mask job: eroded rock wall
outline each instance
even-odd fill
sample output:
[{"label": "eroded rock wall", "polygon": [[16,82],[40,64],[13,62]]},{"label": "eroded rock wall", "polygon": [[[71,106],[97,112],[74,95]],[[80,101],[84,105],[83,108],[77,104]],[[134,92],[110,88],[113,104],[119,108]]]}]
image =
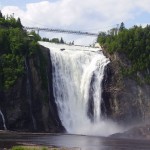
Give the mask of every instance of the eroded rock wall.
[{"label": "eroded rock wall", "polygon": [[[23,75],[18,80],[14,86],[10,89],[6,91],[0,91],[0,108],[2,111],[4,115],[6,121],[6,125],[8,130],[26,131],[47,132],[61,132],[65,130],[62,126],[57,113],[57,108],[55,104],[53,96],[52,81],[52,67],[50,61],[50,57],[49,50],[42,47],[41,48],[41,54],[36,54],[31,57],[30,58],[26,57],[25,71]],[[40,57],[44,58],[45,63],[42,69],[44,76],[44,78],[42,73],[41,75],[40,66],[42,62],[41,63]],[[45,84],[43,87],[43,80],[45,80]],[[3,125],[0,125],[1,129],[3,129]],[[2,121],[0,121],[0,124],[2,124]]]},{"label": "eroded rock wall", "polygon": [[109,55],[105,50],[104,53],[107,57],[109,57],[111,62],[110,62],[105,70],[105,74],[103,82],[103,96],[104,106],[106,107],[102,107],[103,109],[104,114],[109,118],[121,124],[126,125],[130,125],[140,123],[148,123],[150,120],[150,85],[146,84],[139,84],[132,76],[128,77],[122,75],[121,70],[121,66],[126,66],[130,65],[130,63],[128,59],[122,54],[116,53],[112,55]]}]

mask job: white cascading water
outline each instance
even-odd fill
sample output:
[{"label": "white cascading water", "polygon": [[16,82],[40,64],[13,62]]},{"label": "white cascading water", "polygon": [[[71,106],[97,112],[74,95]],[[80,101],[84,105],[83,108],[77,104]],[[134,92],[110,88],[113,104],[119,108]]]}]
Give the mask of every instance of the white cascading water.
[{"label": "white cascading water", "polygon": [[7,130],[5,122],[5,119],[3,114],[1,110],[0,109],[0,114],[2,118],[3,124],[4,131],[5,130]]},{"label": "white cascading water", "polygon": [[[115,132],[113,124],[109,129],[106,126],[107,122],[103,122],[101,119],[101,94],[102,92],[101,85],[104,73],[105,66],[109,63],[109,59],[104,56],[100,48],[96,48],[80,46],[71,46],[63,44],[57,44],[45,42],[39,42],[39,44],[45,47],[50,49],[50,53],[52,62],[53,72],[53,85],[55,101],[57,105],[59,116],[62,123],[68,133],[76,134],[97,135],[108,135]],[[94,105],[93,110],[94,114],[93,115],[93,123],[87,114],[88,110],[88,106],[89,98],[90,94],[92,94],[93,102]],[[105,127],[107,131],[103,131]],[[92,83],[92,88],[90,87]]]}]

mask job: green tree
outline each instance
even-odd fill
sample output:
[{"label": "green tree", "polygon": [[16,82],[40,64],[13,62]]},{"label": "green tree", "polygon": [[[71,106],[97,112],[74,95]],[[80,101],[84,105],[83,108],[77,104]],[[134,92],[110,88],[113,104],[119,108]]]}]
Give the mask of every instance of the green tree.
[{"label": "green tree", "polygon": [[16,22],[18,28],[22,28],[24,26],[22,26],[20,18],[18,18]]},{"label": "green tree", "polygon": [[131,75],[139,79],[139,77],[137,77],[137,72],[143,74],[142,81],[142,82],[146,81],[150,83],[148,79],[150,79],[150,76],[147,70],[150,70],[150,26],[148,25],[144,28],[143,28],[140,26],[135,26],[129,29],[125,29],[124,25],[122,22],[120,29],[120,33],[119,31],[118,35],[112,35],[108,34],[101,36],[99,36],[97,40],[98,40],[103,48],[104,48],[111,54],[115,52],[122,53],[120,54],[126,55],[127,59],[130,63],[124,69],[123,67],[125,66],[121,66],[123,75]]},{"label": "green tree", "polygon": [[120,24],[120,26],[119,31],[123,31],[125,28],[125,26],[123,22]]},{"label": "green tree", "polygon": [[0,28],[0,55],[4,53],[9,53],[10,52],[10,48],[9,35],[9,30],[3,29]]},{"label": "green tree", "polygon": [[28,34],[33,36],[33,40],[36,41],[36,42],[41,40],[41,38],[37,33],[36,35],[35,31],[32,31]]},{"label": "green tree", "polygon": [[10,29],[9,35],[10,41],[10,48],[13,54],[20,55],[23,53],[25,52],[22,52],[26,47],[25,43],[26,45],[27,43],[25,41],[25,36],[27,36],[21,29],[17,28],[14,28]]},{"label": "green tree", "polygon": [[61,36],[60,43],[62,43],[63,45],[64,41],[62,37]]},{"label": "green tree", "polygon": [[3,18],[2,12],[0,10],[0,18]]},{"label": "green tree", "polygon": [[31,41],[26,31],[22,29],[22,25],[19,17],[17,20],[12,16],[8,16],[5,18],[0,18],[0,26],[4,27],[2,28],[0,28],[0,90],[6,90],[12,87],[16,82],[19,78],[20,76],[24,75],[25,58],[26,56],[30,57],[38,51],[39,51],[39,47],[37,41],[41,39],[40,36],[35,33],[33,33],[33,37],[34,37]]},{"label": "green tree", "polygon": [[1,62],[3,70],[4,87],[5,89],[9,89],[10,87],[14,85],[14,84],[18,78],[23,72],[24,71],[23,62],[24,62],[22,57],[20,56],[19,56],[12,54],[3,54],[1,57]]},{"label": "green tree", "polygon": [[53,38],[50,42],[56,43],[60,43],[59,39],[57,38]]}]

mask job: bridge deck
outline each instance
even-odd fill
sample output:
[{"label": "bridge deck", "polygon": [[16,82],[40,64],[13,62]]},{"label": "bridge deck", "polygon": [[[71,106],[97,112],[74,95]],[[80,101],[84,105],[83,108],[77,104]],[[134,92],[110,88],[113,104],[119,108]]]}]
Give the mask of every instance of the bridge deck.
[{"label": "bridge deck", "polygon": [[97,38],[98,34],[96,33],[85,32],[79,31],[68,30],[58,29],[46,28],[32,27],[24,27],[24,29],[29,30],[34,30],[40,32],[38,31],[52,32],[60,33],[75,34],[79,35],[92,36],[96,36]]}]

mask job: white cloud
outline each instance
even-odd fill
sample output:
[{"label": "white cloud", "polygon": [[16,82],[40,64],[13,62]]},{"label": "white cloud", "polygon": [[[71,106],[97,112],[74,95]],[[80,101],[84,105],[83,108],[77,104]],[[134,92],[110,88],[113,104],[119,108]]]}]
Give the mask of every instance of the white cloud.
[{"label": "white cloud", "polygon": [[149,12],[150,14],[150,0],[137,0],[137,6],[141,9],[146,12]]},{"label": "white cloud", "polygon": [[3,14],[10,14],[14,13],[16,17],[20,17],[24,26],[31,26],[50,27],[67,29],[82,30],[90,29],[89,32],[97,32],[104,29],[105,27],[114,25],[119,23],[123,21],[124,22],[128,20],[133,19],[138,13],[136,12],[145,11],[150,12],[149,5],[150,7],[150,1],[148,0],[94,0],[58,0],[60,1],[52,2],[48,1],[44,1],[37,3],[31,3],[26,5],[26,9],[24,10],[14,6],[7,6],[2,9]]}]

